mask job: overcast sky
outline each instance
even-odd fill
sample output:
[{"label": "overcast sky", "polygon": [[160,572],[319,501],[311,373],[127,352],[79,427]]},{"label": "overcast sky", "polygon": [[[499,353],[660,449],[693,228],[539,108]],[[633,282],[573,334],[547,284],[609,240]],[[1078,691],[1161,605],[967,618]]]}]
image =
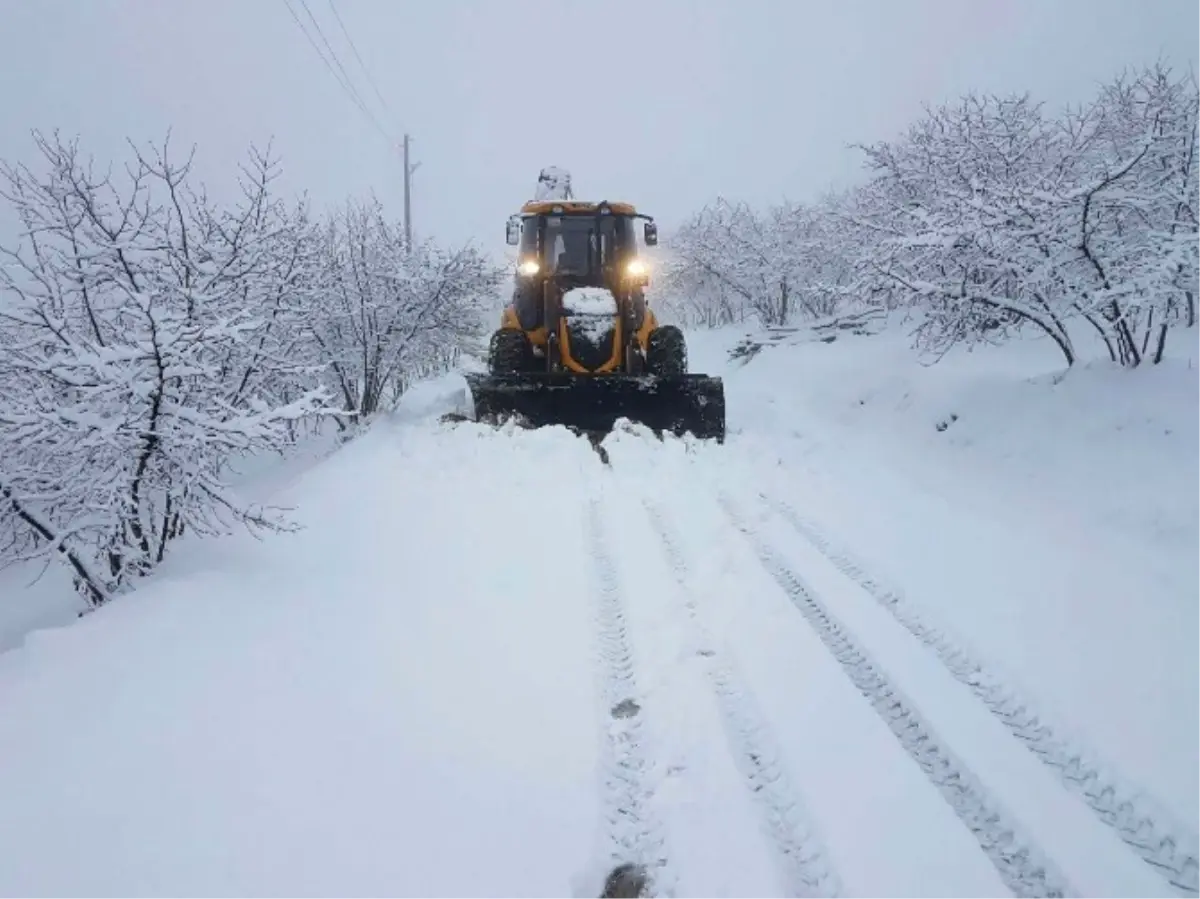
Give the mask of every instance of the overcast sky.
[{"label": "overcast sky", "polygon": [[1121,67],[1146,65],[1161,56],[1181,70],[1196,66],[1200,27],[1195,0],[333,0],[384,101],[383,108],[326,0],[0,0],[0,155],[9,160],[30,158],[29,130],[61,128],[102,159],[120,156],[126,138],[158,140],[171,125],[180,148],[198,144],[198,171],[218,195],[247,144],[272,138],[284,159],[287,190],[307,190],[319,206],[374,190],[397,218],[403,212],[399,153],[343,92],[289,12],[289,3],[319,43],[305,2],[381,125],[396,141],[406,129],[415,138],[414,219],[419,235],[502,248],[504,219],[531,195],[539,168],[549,164],[569,169],[578,195],[633,201],[668,227],[719,194],[765,204],[786,195],[799,200],[856,177],[859,162],[847,143],[892,137],[920,112],[920,107],[974,89],[1001,92],[1030,90],[1053,105],[1083,100]]}]

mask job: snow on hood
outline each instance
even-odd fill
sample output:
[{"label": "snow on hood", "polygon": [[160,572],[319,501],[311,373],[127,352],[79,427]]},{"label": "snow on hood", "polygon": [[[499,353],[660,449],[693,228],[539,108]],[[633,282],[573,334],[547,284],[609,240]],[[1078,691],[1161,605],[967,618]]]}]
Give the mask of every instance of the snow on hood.
[{"label": "snow on hood", "polygon": [[563,309],[575,314],[613,316],[617,311],[617,302],[611,291],[605,288],[595,287],[582,287],[571,289],[565,292],[563,299]]}]

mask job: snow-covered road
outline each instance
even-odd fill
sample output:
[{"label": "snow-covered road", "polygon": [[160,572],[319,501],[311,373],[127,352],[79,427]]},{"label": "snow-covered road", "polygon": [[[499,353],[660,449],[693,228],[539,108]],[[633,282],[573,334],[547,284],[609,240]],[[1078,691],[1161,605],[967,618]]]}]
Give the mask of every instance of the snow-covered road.
[{"label": "snow-covered road", "polygon": [[[1193,839],[1182,824],[1173,832],[1169,813],[1140,806],[1135,794],[1020,700],[1017,689],[976,661],[904,599],[883,586],[792,507],[777,477],[753,487],[753,463],[738,450],[618,434],[606,442],[611,480],[597,488],[609,497],[611,534],[619,533],[633,626],[640,633],[646,721],[666,720],[657,738],[677,778],[670,790],[686,796],[705,790],[707,768],[692,773],[686,756],[704,746],[724,746],[755,808],[761,847],[768,858],[715,853],[712,833],[676,854],[685,870],[714,870],[683,888],[686,895],[724,890],[740,895],[918,894],[989,895],[1148,895],[1165,889],[1159,873],[1194,890],[1195,849],[1171,845]],[[720,720],[708,734],[677,722],[682,710],[711,706]],[[760,871],[767,881],[722,880],[720,871]],[[731,786],[721,799],[725,809],[745,805]],[[683,822],[702,817],[676,809],[661,816]],[[646,579],[666,567],[672,576]],[[641,511],[629,500],[644,496]]]},{"label": "snow-covered road", "polygon": [[[437,423],[436,404],[376,428],[298,477],[280,495],[297,507],[305,529],[261,543],[239,538],[181,553],[136,593],[71,626],[29,634],[22,648],[0,655],[0,895],[598,895],[606,872],[623,859],[645,863],[657,895],[1196,895],[1196,833],[1183,792],[1162,788],[1121,744],[1094,745],[1103,709],[1060,720],[1054,690],[1035,690],[968,644],[939,600],[901,591],[847,545],[814,469],[837,472],[835,454],[766,452],[759,434],[734,433],[724,447],[618,429],[597,449],[569,432]],[[879,478],[870,482],[893,518],[921,498]],[[1074,664],[1083,666],[1105,637],[1082,635]],[[1128,723],[1135,713],[1115,705],[1106,713]]]}]

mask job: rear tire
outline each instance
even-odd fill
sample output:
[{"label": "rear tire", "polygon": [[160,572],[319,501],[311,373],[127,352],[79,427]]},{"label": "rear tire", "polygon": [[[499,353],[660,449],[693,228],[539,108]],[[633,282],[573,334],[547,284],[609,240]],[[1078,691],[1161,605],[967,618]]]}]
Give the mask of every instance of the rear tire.
[{"label": "rear tire", "polygon": [[646,369],[650,374],[666,377],[681,377],[687,374],[687,351],[685,338],[682,331],[674,325],[663,325],[656,328],[649,336],[646,355]]},{"label": "rear tire", "polygon": [[524,332],[514,329],[504,328],[492,333],[489,349],[489,369],[492,374],[503,375],[530,371],[533,367],[532,345]]}]

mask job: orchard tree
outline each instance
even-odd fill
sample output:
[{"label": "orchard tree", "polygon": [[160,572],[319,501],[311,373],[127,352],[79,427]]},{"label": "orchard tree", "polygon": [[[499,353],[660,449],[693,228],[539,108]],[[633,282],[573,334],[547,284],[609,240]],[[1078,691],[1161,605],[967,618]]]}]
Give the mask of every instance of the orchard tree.
[{"label": "orchard tree", "polygon": [[1173,79],[1168,69],[1158,66],[1130,76],[1123,75],[1104,87],[1094,103],[1064,118],[1064,127],[1087,148],[1081,164],[1083,186],[1074,217],[1082,259],[1079,292],[1089,312],[1103,319],[1102,335],[1113,359],[1134,367],[1148,358],[1155,362],[1163,358],[1169,328],[1196,324],[1197,230],[1197,115],[1200,97],[1194,78]]},{"label": "orchard tree", "polygon": [[857,221],[863,231],[881,237],[872,267],[879,280],[904,290],[927,313],[918,335],[923,346],[938,352],[958,342],[984,339],[997,328],[1033,326],[1054,341],[1069,366],[1077,355],[1066,321],[1070,297],[1061,267],[1071,258],[1059,256],[1040,226],[1055,209],[1063,172],[1056,128],[1045,120],[1039,105],[1026,96],[1007,98],[969,96],[955,104],[932,109],[898,141],[862,147],[875,178],[867,190],[871,199],[868,214]]},{"label": "orchard tree", "polygon": [[302,245],[306,227],[302,210],[287,210],[269,194],[275,167],[268,156],[253,154],[243,173],[241,203],[223,211],[188,185],[190,159],[174,161],[168,141],[156,150],[134,149],[122,176],[99,172],[73,142],[35,134],[41,167],[4,165],[2,194],[21,221],[21,239],[0,252],[0,527],[7,536],[8,560],[55,553],[67,561],[86,600],[97,605],[161,562],[170,542],[187,532],[221,534],[238,524],[268,530],[290,526],[277,512],[241,501],[223,481],[226,461],[236,454],[280,447],[287,439],[287,423],[326,410],[324,392],[312,383],[312,368],[291,362],[288,293],[312,260]]},{"label": "orchard tree", "polygon": [[785,324],[795,315],[818,319],[866,305],[911,309],[918,322],[917,345],[938,354],[962,343],[1003,341],[1019,331],[1034,329],[1055,343],[1068,366],[1080,357],[1082,339],[1098,336],[1113,360],[1130,367],[1163,359],[1170,329],[1195,326],[1200,247],[1197,219],[1197,123],[1200,97],[1194,77],[1178,78],[1159,66],[1112,80],[1090,103],[1051,116],[1029,96],[971,96],[929,110],[900,137],[862,147],[869,179],[851,190],[809,204],[781,203],[762,211],[723,198],[697,212],[671,239],[672,258],[665,281],[668,295],[692,322],[712,326],[756,316],[765,325]]},{"label": "orchard tree", "polygon": [[472,246],[449,252],[427,241],[406,252],[400,227],[387,220],[380,205],[374,202],[350,202],[324,225],[319,276],[311,287],[307,325],[315,357],[325,364],[325,380],[346,411],[336,419],[344,430],[352,420],[367,420],[382,409],[385,400],[398,398],[413,373],[430,374],[456,361],[459,352],[478,338],[485,313],[492,305],[505,272]]}]

